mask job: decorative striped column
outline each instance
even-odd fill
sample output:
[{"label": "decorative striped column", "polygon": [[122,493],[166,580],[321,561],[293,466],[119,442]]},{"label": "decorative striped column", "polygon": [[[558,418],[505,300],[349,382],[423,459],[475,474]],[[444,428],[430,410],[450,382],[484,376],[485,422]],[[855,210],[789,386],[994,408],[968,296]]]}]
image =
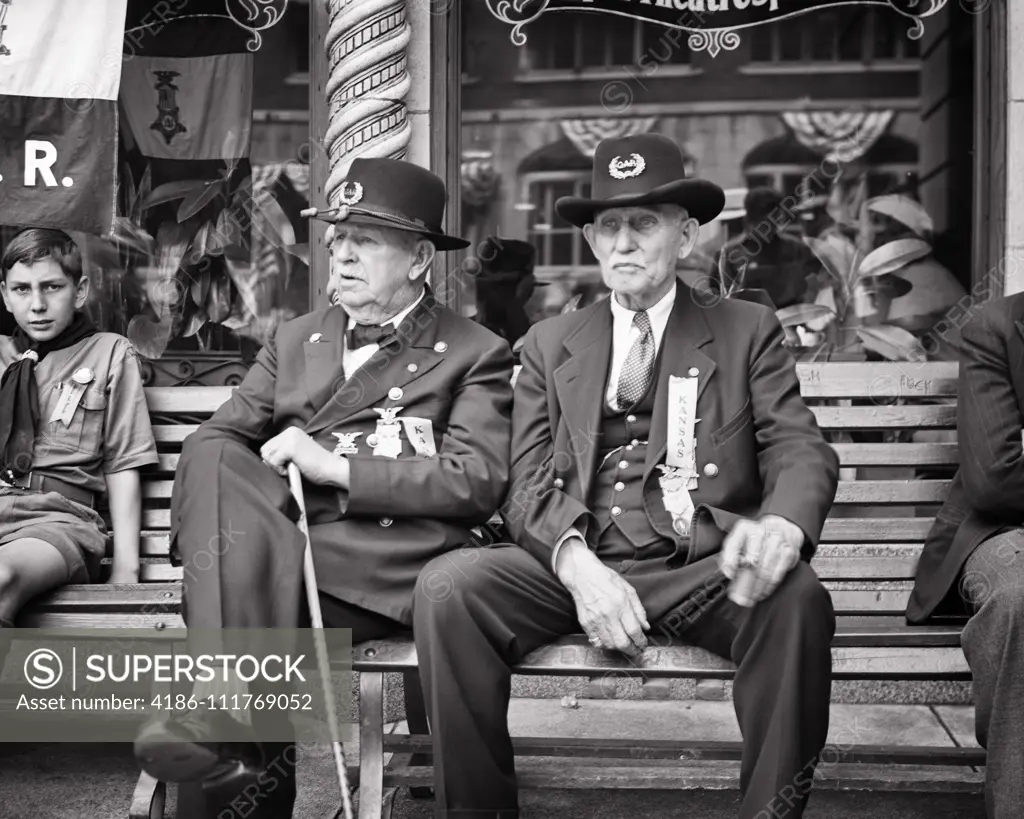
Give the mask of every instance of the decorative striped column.
[{"label": "decorative striped column", "polygon": [[364,157],[405,159],[412,134],[406,101],[411,85],[407,62],[407,48],[411,38],[411,27],[407,17],[407,0],[326,0],[331,20],[325,42],[329,73],[326,91],[330,119],[325,138],[330,168],[325,192],[329,206],[337,206],[341,186],[353,158]]}]

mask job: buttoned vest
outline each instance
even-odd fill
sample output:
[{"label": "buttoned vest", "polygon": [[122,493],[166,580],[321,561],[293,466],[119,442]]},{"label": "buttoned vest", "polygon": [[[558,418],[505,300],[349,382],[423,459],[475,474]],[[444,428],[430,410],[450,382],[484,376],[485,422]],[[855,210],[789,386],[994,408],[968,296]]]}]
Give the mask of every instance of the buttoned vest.
[{"label": "buttoned vest", "polygon": [[[632,407],[624,410],[611,409],[604,399],[597,471],[589,504],[598,521],[598,554],[612,550],[619,553],[626,544],[639,552],[655,544],[663,543],[665,539],[652,525],[648,513],[665,516],[658,523],[671,531],[671,519],[660,502],[644,504],[644,470],[661,360],[659,352],[652,382],[645,396]],[[657,478],[660,473],[656,470],[650,478],[648,492],[661,492]]]}]

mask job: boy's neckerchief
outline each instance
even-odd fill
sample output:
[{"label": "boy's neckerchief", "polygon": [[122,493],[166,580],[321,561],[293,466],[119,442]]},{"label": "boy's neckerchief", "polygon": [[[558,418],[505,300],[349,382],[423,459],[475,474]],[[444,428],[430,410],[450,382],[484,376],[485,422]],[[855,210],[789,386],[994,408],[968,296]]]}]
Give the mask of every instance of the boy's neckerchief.
[{"label": "boy's neckerchief", "polygon": [[50,341],[34,344],[19,326],[13,337],[14,346],[22,356],[8,367],[0,380],[0,479],[10,484],[32,470],[34,442],[39,415],[39,400],[34,372],[35,364],[51,352],[68,348],[99,331],[84,313],[76,312],[73,322],[59,335]]}]

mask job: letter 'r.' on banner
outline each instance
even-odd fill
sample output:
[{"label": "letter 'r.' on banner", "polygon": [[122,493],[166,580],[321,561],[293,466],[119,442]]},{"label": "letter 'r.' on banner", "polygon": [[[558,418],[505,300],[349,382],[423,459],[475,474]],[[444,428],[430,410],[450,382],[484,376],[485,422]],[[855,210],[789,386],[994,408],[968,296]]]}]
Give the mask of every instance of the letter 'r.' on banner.
[{"label": "letter 'r.' on banner", "polygon": [[94,0],[72,3],[62,0],[0,0],[0,224],[52,227],[101,235],[110,233],[115,212],[117,130],[117,102],[120,84],[127,0]]}]

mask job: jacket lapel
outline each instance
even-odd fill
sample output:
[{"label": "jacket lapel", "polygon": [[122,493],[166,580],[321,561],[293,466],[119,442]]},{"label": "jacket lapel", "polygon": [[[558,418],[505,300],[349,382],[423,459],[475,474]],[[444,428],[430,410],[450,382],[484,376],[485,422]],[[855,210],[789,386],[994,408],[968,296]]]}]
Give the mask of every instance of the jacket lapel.
[{"label": "jacket lapel", "polygon": [[323,328],[319,331],[322,339],[316,342],[308,340],[303,343],[305,360],[305,381],[308,398],[315,412],[333,392],[339,379],[343,377],[344,334],[347,323],[347,316],[340,307],[333,307],[325,313]]},{"label": "jacket lapel", "polygon": [[583,491],[582,496],[587,498],[594,473],[598,449],[595,434],[600,431],[606,381],[611,356],[612,338],[612,318],[610,308],[606,300],[602,300],[591,308],[591,315],[563,343],[571,357],[554,371],[556,391],[561,409],[569,431],[569,447],[574,456]]},{"label": "jacket lapel", "polygon": [[670,376],[688,376],[691,369],[697,369],[697,419],[701,416],[701,397],[716,368],[715,361],[699,349],[714,338],[700,307],[694,301],[688,289],[677,284],[676,295],[660,348],[660,365],[655,406],[652,419],[645,462],[645,481],[666,452]]},{"label": "jacket lapel", "polygon": [[[329,427],[334,427],[357,413],[376,406],[401,406],[401,402],[387,401],[388,391],[396,387],[401,388],[426,374],[443,360],[443,354],[434,348],[439,321],[438,317],[439,305],[428,290],[422,301],[402,322],[395,342],[380,349],[346,381],[341,363],[342,352],[338,353],[336,376],[329,391],[322,394],[322,399],[305,429],[307,434],[313,435]],[[339,334],[343,337],[345,325]]]}]

